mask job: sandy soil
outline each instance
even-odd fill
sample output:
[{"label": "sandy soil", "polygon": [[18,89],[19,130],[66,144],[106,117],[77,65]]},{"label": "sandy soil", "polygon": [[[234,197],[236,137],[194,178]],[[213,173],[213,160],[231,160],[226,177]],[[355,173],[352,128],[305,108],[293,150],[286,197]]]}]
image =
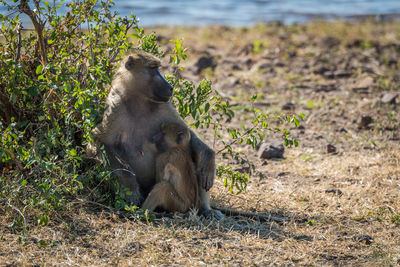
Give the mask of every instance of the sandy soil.
[{"label": "sandy soil", "polygon": [[[6,225],[0,226],[0,263],[6,265],[90,265],[95,266],[118,265],[194,265],[264,266],[269,265],[367,266],[395,266],[400,264],[400,74],[400,23],[334,23],[317,22],[301,26],[262,25],[249,28],[232,28],[217,26],[201,28],[153,28],[159,35],[162,46],[167,52],[172,48],[167,40],[183,37],[189,56],[181,75],[196,82],[205,77],[211,78],[216,89],[236,107],[236,117],[230,123],[232,128],[252,119],[247,109],[251,104],[248,100],[253,93],[262,96],[252,105],[269,114],[283,113],[307,115],[301,127],[292,129],[292,135],[301,142],[298,148],[285,148],[284,159],[259,159],[256,150],[240,147],[257,167],[246,192],[239,195],[231,195],[219,179],[211,191],[213,205],[262,214],[276,214],[288,220],[284,222],[264,221],[238,216],[227,216],[223,221],[210,221],[191,214],[163,218],[151,223],[133,221],[108,211],[84,205],[71,209],[71,217],[54,219],[46,226],[32,229],[23,242],[21,235],[11,232]],[[218,150],[223,144],[212,142],[212,132],[199,131],[200,135]],[[238,169],[236,163],[218,157],[218,164],[227,163]],[[278,135],[267,132],[268,140],[280,140]],[[258,171],[266,176],[261,182],[258,178]],[[166,60],[164,71],[170,70]]]}]

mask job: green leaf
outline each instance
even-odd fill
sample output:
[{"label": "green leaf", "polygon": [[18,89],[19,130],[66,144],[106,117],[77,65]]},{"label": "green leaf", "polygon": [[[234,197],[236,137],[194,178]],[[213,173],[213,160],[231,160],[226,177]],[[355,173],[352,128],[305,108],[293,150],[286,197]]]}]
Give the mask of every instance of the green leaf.
[{"label": "green leaf", "polygon": [[206,103],[205,106],[205,111],[204,109],[205,113],[207,113],[210,107],[210,103]]},{"label": "green leaf", "polygon": [[36,69],[36,73],[37,75],[41,74],[43,69],[43,65],[38,65]]},{"label": "green leaf", "polygon": [[76,150],[74,149],[73,148],[70,152],[70,155],[73,157],[75,157],[77,154]]},{"label": "green leaf", "polygon": [[43,247],[47,247],[48,245],[45,241],[41,240],[39,241],[39,245]]}]

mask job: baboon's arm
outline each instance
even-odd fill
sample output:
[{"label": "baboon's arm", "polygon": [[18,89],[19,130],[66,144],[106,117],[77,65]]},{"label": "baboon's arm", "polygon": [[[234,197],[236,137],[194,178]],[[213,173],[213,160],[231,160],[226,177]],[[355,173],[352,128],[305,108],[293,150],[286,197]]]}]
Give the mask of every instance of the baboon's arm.
[{"label": "baboon's arm", "polygon": [[199,183],[201,187],[208,191],[213,185],[215,177],[215,173],[216,169],[215,164],[215,152],[198,138],[195,133],[191,130],[191,135],[190,146],[195,159],[196,168],[197,174],[199,177]]}]

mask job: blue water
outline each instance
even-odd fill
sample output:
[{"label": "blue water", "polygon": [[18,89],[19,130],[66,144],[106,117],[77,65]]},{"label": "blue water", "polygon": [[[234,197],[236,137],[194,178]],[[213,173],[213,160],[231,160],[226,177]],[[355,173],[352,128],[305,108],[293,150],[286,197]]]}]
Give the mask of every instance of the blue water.
[{"label": "blue water", "polygon": [[[316,18],[331,20],[338,19],[353,20],[368,15],[372,15],[379,19],[386,18],[400,17],[400,0],[355,0],[351,1],[343,0],[253,0],[246,1],[226,0],[116,0],[114,9],[118,11],[121,16],[126,16],[133,12],[140,20],[140,26],[171,25],[199,25],[218,24],[230,26],[246,26],[255,24],[260,22],[279,21],[288,24],[299,23],[311,20]],[[0,9],[1,14],[8,14],[2,5]],[[48,0],[51,4],[54,1]],[[63,1],[67,3],[72,1]]]}]

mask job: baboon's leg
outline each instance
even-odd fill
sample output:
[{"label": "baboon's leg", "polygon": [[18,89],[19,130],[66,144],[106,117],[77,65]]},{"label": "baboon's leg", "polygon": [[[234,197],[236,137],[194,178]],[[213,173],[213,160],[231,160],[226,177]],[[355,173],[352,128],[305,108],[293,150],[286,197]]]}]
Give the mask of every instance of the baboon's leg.
[{"label": "baboon's leg", "polygon": [[167,163],[164,169],[163,179],[169,181],[173,186],[179,197],[184,201],[187,206],[193,206],[198,207],[198,203],[195,203],[198,198],[197,194],[198,194],[196,185],[190,182],[196,183],[198,181],[189,181],[184,179],[190,179],[196,177],[182,177],[181,173],[173,164]]},{"label": "baboon's leg", "polygon": [[161,181],[160,183],[156,184],[146,199],[142,207],[143,209],[147,209],[151,211],[158,207],[161,207],[169,211],[187,212],[189,205],[180,198],[172,184],[166,181]]}]

